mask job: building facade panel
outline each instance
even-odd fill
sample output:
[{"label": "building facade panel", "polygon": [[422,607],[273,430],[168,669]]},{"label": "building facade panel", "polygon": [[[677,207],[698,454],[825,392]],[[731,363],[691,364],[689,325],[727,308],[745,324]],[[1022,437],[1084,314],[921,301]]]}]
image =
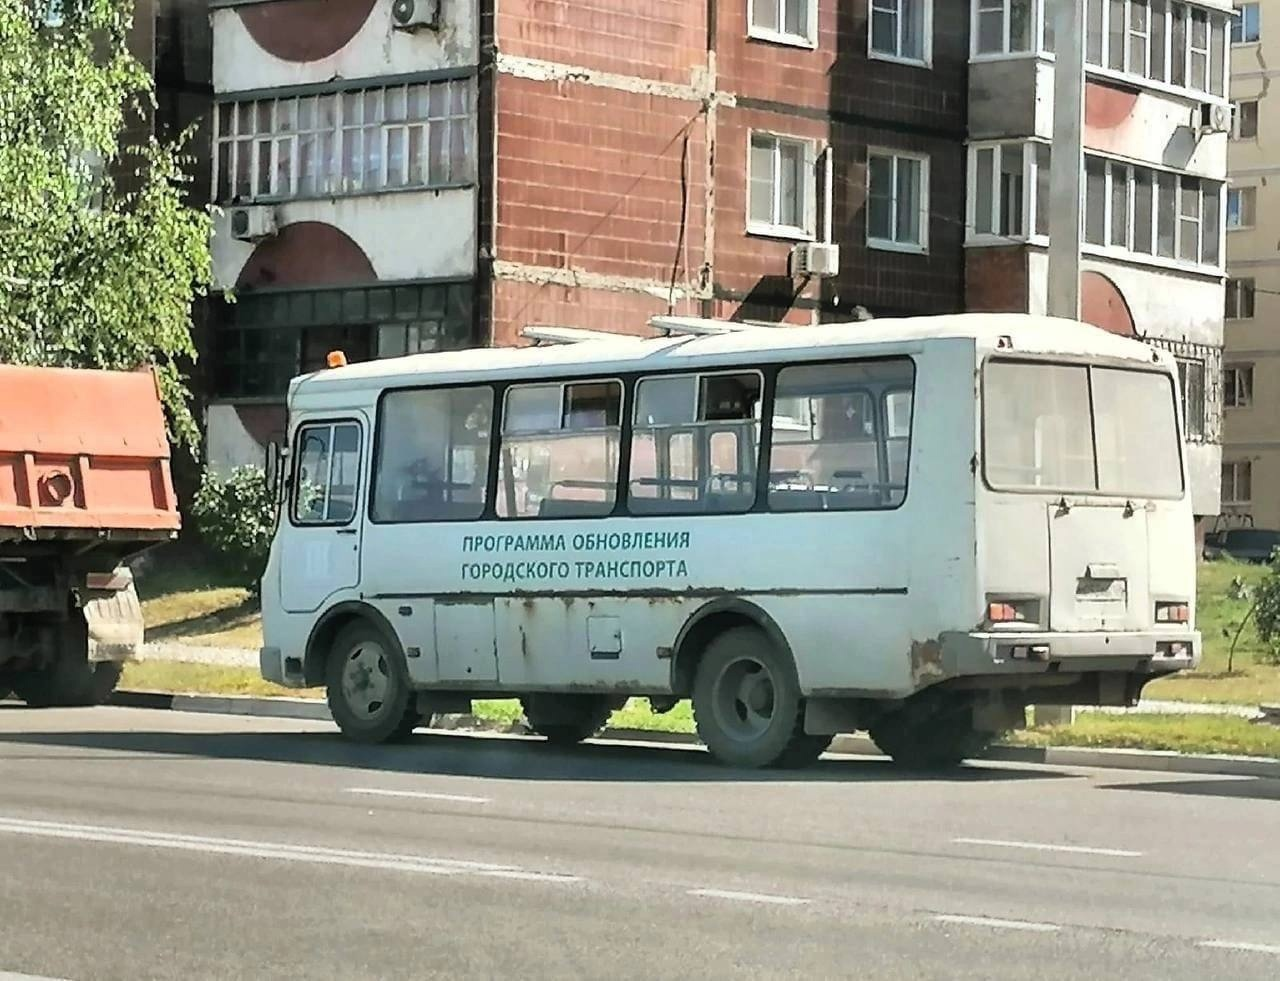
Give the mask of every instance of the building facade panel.
[{"label": "building facade panel", "polygon": [[392,0],[210,0],[214,34],[213,79],[217,92],[242,92],[323,83],[338,79],[406,75],[436,67],[478,64],[477,21],[479,0],[443,0],[441,28],[406,31],[395,28],[391,16]]}]

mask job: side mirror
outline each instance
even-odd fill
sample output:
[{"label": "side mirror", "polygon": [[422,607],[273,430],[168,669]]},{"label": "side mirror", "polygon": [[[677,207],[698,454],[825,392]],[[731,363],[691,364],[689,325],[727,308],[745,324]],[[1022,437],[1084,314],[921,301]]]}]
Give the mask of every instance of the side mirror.
[{"label": "side mirror", "polygon": [[273,441],[266,446],[264,467],[266,481],[274,496],[278,497],[281,487],[285,480],[287,469],[287,451],[283,449],[279,443]]}]

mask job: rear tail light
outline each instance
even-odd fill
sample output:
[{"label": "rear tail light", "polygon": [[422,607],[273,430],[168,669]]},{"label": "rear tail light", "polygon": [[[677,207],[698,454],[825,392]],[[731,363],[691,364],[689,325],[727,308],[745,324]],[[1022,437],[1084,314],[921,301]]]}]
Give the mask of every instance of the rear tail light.
[{"label": "rear tail light", "polygon": [[1190,622],[1190,605],[1185,603],[1157,603],[1155,613],[1155,619],[1157,623],[1171,623],[1186,624]]},{"label": "rear tail light", "polygon": [[1004,597],[988,597],[988,605],[986,611],[986,621],[990,624],[1021,624],[1034,625],[1039,622],[1040,603],[1033,599],[1012,599]]},{"label": "rear tail light", "polygon": [[1009,603],[990,603],[988,609],[988,620],[993,623],[1015,622],[1023,619],[1016,607]]}]

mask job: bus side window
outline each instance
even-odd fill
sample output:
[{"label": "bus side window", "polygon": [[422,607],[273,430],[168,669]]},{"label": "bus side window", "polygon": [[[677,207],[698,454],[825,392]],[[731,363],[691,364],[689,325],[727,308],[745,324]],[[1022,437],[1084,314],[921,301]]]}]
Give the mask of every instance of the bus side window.
[{"label": "bus side window", "polygon": [[420,522],[479,519],[485,509],[490,452],[490,436],[494,395],[489,386],[467,388],[393,391],[384,396],[379,419],[372,515],[375,522]]},{"label": "bus side window", "polygon": [[298,463],[297,478],[294,483],[292,511],[294,522],[300,525],[348,524],[354,517],[360,482],[360,429],[354,422],[304,426],[298,434]]},{"label": "bus side window", "polygon": [[637,383],[629,482],[629,507],[633,514],[724,514],[748,512],[754,502],[758,462],[762,376],[757,372],[730,372],[651,377]]},{"label": "bus side window", "polygon": [[770,452],[769,507],[777,511],[868,510],[898,506],[905,500],[914,384],[914,364],[908,359],[793,366],[779,371]]},{"label": "bus side window", "polygon": [[616,380],[511,386],[508,391],[503,418],[496,507],[499,518],[602,516],[611,513],[615,503],[621,439],[622,384]]}]

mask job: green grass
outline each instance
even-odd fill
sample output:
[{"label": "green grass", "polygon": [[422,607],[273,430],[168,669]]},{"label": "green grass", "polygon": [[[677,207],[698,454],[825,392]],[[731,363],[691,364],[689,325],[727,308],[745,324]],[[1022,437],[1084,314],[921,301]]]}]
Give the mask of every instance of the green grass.
[{"label": "green grass", "polygon": [[1266,574],[1265,567],[1228,561],[1201,563],[1198,574],[1197,625],[1203,636],[1204,648],[1201,666],[1198,670],[1149,685],[1144,692],[1145,698],[1251,705],[1268,702],[1280,702],[1280,668],[1261,663],[1266,649],[1258,635],[1251,617],[1240,631],[1231,675],[1227,673],[1229,652],[1232,640],[1250,608],[1252,600],[1235,598],[1231,582],[1238,577],[1250,586],[1256,586]]},{"label": "green grass", "polygon": [[214,695],[245,695],[263,697],[292,697],[323,698],[323,689],[298,690],[285,688],[266,681],[254,669],[169,661],[142,661],[126,664],[119,689]]},{"label": "green grass", "polygon": [[1133,714],[1120,716],[1100,713],[1081,713],[1072,725],[1037,728],[1014,734],[1009,741],[1016,745],[1041,746],[1076,746],[1176,751],[1174,752],[1280,757],[1280,727],[1258,724],[1241,718],[1217,716]]},{"label": "green grass", "polygon": [[218,572],[205,556],[176,550],[159,555],[154,566],[139,576],[138,587],[149,642],[164,642],[206,647],[257,649],[263,644],[259,605],[249,592]]}]

